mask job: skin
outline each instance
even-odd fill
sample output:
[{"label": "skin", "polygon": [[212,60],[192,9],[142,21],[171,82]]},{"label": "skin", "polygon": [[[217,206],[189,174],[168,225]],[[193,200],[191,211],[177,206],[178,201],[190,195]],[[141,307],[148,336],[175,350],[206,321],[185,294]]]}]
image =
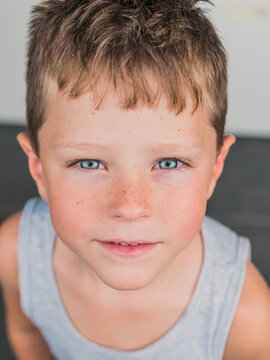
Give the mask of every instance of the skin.
[{"label": "skin", "polygon": [[[209,121],[209,116],[204,108],[199,107],[194,114],[190,98],[186,110],[178,115],[168,111],[164,103],[155,109],[144,107],[126,111],[121,109],[117,95],[111,92],[100,110],[96,111],[90,93],[86,93],[71,101],[55,88],[49,101],[46,121],[39,132],[40,158],[32,149],[29,137],[24,133],[18,134],[18,141],[29,158],[29,169],[37,185],[40,196],[49,203],[53,225],[57,234],[55,256],[62,257],[69,264],[86,288],[95,288],[100,297],[109,298],[122,306],[128,301],[134,304],[152,304],[155,294],[168,291],[177,285],[188,283],[187,279],[192,279],[192,288],[200,270],[203,257],[203,248],[200,230],[205,214],[207,201],[212,195],[217,181],[222,172],[225,158],[235,139],[232,135],[225,136],[223,146],[217,155],[216,148],[216,133]],[[156,249],[145,256],[132,259],[122,259],[109,254],[94,241],[114,238],[139,239],[160,242]],[[82,169],[80,161],[85,159],[100,160],[91,165],[99,169]],[[160,160],[170,158],[181,159],[169,163],[170,170],[166,169],[166,162]]]}]

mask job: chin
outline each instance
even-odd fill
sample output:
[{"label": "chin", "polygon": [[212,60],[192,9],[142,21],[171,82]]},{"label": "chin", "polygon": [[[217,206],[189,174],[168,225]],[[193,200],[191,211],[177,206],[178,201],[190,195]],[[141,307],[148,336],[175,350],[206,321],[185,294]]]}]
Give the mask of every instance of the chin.
[{"label": "chin", "polygon": [[106,285],[115,290],[120,291],[130,291],[139,290],[143,289],[153,282],[155,278],[155,276],[146,276],[144,273],[144,276],[140,276],[140,274],[129,276],[123,276],[122,274],[119,276],[111,274],[112,276],[101,277],[101,279]]}]

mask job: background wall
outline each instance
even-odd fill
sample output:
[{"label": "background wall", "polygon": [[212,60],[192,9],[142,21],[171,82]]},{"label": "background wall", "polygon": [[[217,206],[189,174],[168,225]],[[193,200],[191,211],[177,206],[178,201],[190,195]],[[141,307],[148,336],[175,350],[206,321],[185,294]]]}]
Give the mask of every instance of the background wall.
[{"label": "background wall", "polygon": [[[237,135],[266,137],[270,135],[268,100],[270,93],[270,73],[269,69],[270,59],[270,0],[212,0],[215,6],[206,5],[209,15],[213,20],[227,50],[229,57],[229,109],[227,121],[227,131],[233,132]],[[25,56],[27,25],[29,19],[31,5],[38,2],[31,0],[12,0],[6,1],[0,0],[0,47],[1,51],[0,66],[0,122],[5,123],[25,124],[25,85],[24,81],[25,67]]]},{"label": "background wall", "polygon": [[270,136],[269,111],[270,79],[269,63],[270,64],[270,0],[213,0],[216,5],[213,13],[211,17],[222,39],[229,56],[229,98],[228,129],[240,135]]}]

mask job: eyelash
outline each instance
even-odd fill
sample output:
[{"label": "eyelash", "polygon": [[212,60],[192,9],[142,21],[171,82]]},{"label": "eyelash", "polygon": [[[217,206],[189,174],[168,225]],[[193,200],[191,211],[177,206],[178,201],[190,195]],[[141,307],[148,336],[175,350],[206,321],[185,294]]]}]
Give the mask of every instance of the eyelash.
[{"label": "eyelash", "polygon": [[[73,162],[68,164],[67,167],[72,167],[73,170],[76,171],[80,172],[84,174],[92,170],[103,170],[101,169],[86,169],[82,168],[79,166],[77,164],[83,161],[94,161],[99,163],[103,163],[101,161],[94,159],[78,159],[80,160],[73,161]],[[167,169],[160,169],[160,168],[157,170],[163,170],[170,171],[177,170],[177,171],[181,170],[186,167],[191,167],[190,163],[187,161],[185,160],[184,162],[182,159],[178,159],[176,155],[175,157],[162,158],[157,161],[156,164],[160,163],[161,161],[168,160],[175,160],[181,163],[182,164],[181,166],[177,168]],[[102,164],[105,166],[106,168],[106,164]],[[76,165],[78,166],[73,166]]]}]

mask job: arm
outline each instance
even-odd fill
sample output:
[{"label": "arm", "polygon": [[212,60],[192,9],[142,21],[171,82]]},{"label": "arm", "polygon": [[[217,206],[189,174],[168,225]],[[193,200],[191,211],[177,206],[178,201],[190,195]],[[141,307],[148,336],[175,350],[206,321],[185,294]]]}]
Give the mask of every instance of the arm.
[{"label": "arm", "polygon": [[270,360],[270,290],[267,284],[259,272],[253,264],[247,261],[246,276],[242,292],[238,306],[226,344],[223,360]]},{"label": "arm", "polygon": [[18,280],[17,253],[17,245],[18,229],[21,212],[12,216],[3,223],[0,228],[0,282],[2,289],[3,297],[5,308],[5,320],[8,339],[15,355],[17,360],[51,360],[53,359],[48,346],[38,329],[35,326],[26,316],[23,312],[20,305],[20,298]]}]

